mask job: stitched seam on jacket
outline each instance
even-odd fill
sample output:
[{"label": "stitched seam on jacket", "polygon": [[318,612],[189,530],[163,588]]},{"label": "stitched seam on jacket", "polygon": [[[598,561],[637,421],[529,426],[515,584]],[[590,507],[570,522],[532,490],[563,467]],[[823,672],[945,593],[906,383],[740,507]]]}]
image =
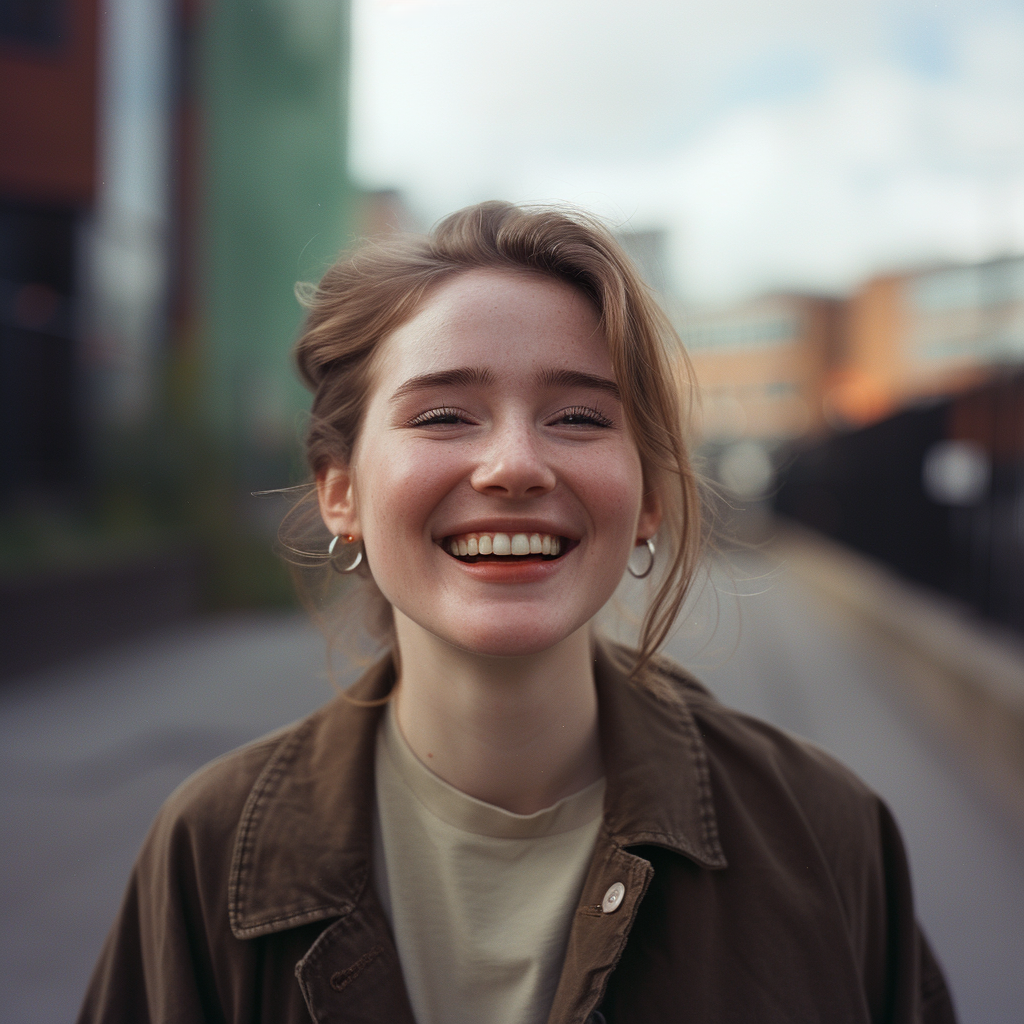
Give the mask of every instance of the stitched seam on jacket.
[{"label": "stitched seam on jacket", "polygon": [[[700,816],[702,839],[705,848],[704,853],[710,859],[724,862],[724,853],[721,848],[711,788],[710,773],[704,748],[695,719],[684,695],[680,693],[677,697],[680,705],[680,718],[695,773],[698,789],[698,811]],[[673,672],[677,682],[683,682]]]},{"label": "stitched seam on jacket", "polygon": [[[707,861],[718,867],[727,866],[718,831],[709,770],[704,743],[685,692],[696,687],[696,693],[705,692],[678,666],[661,656],[654,656],[644,672],[644,678],[629,683],[676,715],[681,727],[697,784],[697,811],[700,821],[700,837],[703,849],[695,850],[677,834],[651,831],[630,836],[623,844],[624,836],[617,836],[618,846],[633,845],[642,840],[643,836],[663,836],[676,849],[685,849],[698,859]],[[611,644],[612,653],[621,654],[627,650],[622,645]]]},{"label": "stitched seam on jacket", "polygon": [[[641,904],[648,890],[655,871],[650,863],[625,849],[617,844],[613,844],[616,854],[629,859],[635,867],[643,862],[647,867],[641,868],[642,881],[639,894],[632,904],[626,926],[626,939],[622,942],[607,969],[599,972],[591,971],[591,983],[589,987],[587,999],[593,1001],[595,1010],[600,1004],[606,993],[609,981],[623,955]],[[627,871],[631,876],[635,876],[636,868],[631,866]],[[601,909],[601,917],[609,916]],[[578,1019],[584,1022],[589,1014]],[[589,906],[580,910],[590,910]]]},{"label": "stitched seam on jacket", "polygon": [[320,901],[292,905],[275,915],[261,917],[251,924],[237,929],[237,937],[249,937],[267,927],[285,924],[291,927],[332,916],[342,917],[351,912],[352,908],[361,901],[369,879],[369,871],[364,871],[360,883],[351,902],[342,902],[331,904]]},{"label": "stitched seam on jacket", "polygon": [[[725,859],[718,833],[718,822],[715,816],[715,804],[711,790],[711,771],[708,766],[708,758],[692,711],[684,693],[679,693],[679,698],[684,710],[686,737],[697,776],[698,787],[698,797],[697,806],[700,812],[700,822],[703,841],[710,851],[720,859]],[[687,678],[671,663],[662,666],[663,670],[672,677],[681,689],[686,688]]]},{"label": "stitched seam on jacket", "polygon": [[702,827],[702,836],[706,847],[720,859],[722,855],[711,791],[710,773],[704,748],[692,712],[686,707],[686,733],[699,784],[699,795],[698,804]]},{"label": "stitched seam on jacket", "polygon": [[351,984],[366,967],[380,956],[384,951],[382,946],[376,945],[345,970],[336,972],[330,978],[330,986],[337,991],[342,991]]},{"label": "stitched seam on jacket", "polygon": [[[228,901],[229,917],[233,925],[241,927],[241,919],[244,912],[243,893],[253,861],[254,836],[261,817],[264,806],[288,767],[297,755],[300,744],[312,727],[312,721],[307,720],[284,740],[271,757],[252,788],[243,810],[240,829],[237,835],[233,862],[229,878]],[[254,926],[290,919],[295,914],[290,913],[247,925],[245,930],[251,930]]]}]

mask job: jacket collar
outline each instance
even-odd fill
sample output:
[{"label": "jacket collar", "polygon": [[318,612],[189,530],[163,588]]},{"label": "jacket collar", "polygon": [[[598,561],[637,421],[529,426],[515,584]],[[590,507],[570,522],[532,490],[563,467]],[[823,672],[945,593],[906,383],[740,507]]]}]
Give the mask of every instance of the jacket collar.
[{"label": "jacket collar", "polygon": [[[376,731],[383,707],[359,705],[388,695],[394,683],[394,667],[389,656],[370,668],[354,686],[284,735],[252,787],[237,831],[229,885],[229,921],[236,938],[253,938],[327,918],[347,916],[356,907],[370,881]],[[598,692],[601,743],[607,781],[603,840],[618,848],[652,844],[670,849],[706,868],[724,868],[726,862],[719,843],[704,746],[685,698],[685,688],[698,686],[667,662],[656,661],[639,682],[627,682],[633,652],[601,641],[595,650],[595,676]],[[671,771],[677,784],[665,786],[666,769]]]},{"label": "jacket collar", "polygon": [[653,659],[639,680],[627,680],[637,654],[626,647],[598,641],[595,653],[595,680],[597,684],[601,746],[607,782],[604,817],[607,835],[616,846],[658,845],[684,855],[702,867],[714,869],[727,867],[719,840],[705,748],[686,698],[686,693],[706,695],[706,691],[667,659]]}]

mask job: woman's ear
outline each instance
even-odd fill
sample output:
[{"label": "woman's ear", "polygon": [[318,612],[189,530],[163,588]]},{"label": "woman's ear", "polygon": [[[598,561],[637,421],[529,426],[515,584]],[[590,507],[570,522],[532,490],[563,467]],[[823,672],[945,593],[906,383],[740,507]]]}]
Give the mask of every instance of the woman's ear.
[{"label": "woman's ear", "polygon": [[637,525],[637,538],[638,542],[654,537],[660,526],[662,519],[662,509],[660,497],[656,489],[652,488],[644,492],[640,514]]},{"label": "woman's ear", "polygon": [[333,535],[351,536],[361,540],[361,533],[355,503],[354,483],[351,472],[348,468],[332,464],[316,474],[316,482],[320,511],[324,524]]}]

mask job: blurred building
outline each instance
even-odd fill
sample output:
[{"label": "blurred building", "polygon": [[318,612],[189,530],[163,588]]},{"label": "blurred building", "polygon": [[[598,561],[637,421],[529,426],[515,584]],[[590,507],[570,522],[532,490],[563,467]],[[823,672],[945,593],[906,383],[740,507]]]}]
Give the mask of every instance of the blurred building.
[{"label": "blurred building", "polygon": [[970,265],[933,268],[873,278],[849,299],[848,333],[844,357],[828,389],[827,409],[838,424],[858,425],[873,422],[911,403],[924,398],[956,393],[979,383],[1001,368],[1024,362],[1024,257],[1008,257]]},{"label": "blurred building", "polygon": [[823,397],[825,384],[839,354],[843,307],[838,300],[793,294],[775,294],[716,309],[686,310],[679,314],[677,326],[691,357],[702,396],[702,435],[706,442],[719,443],[742,438],[756,438],[773,444],[820,431],[825,427]]},{"label": "blurred building", "polygon": [[[302,473],[298,441],[309,400],[295,378],[288,353],[302,314],[294,295],[295,281],[317,279],[352,233],[355,197],[346,172],[348,4],[281,4],[268,0],[39,0],[0,6],[0,516],[0,604],[4,612],[38,606],[40,619],[53,623],[56,594],[78,593],[72,616],[115,577],[137,579],[140,564],[164,578],[175,550],[208,567],[201,582],[207,601],[251,604],[285,592],[284,576],[271,560],[268,540],[281,509],[248,497],[250,491],[295,483]],[[95,586],[75,589],[84,567],[95,576]],[[125,604],[130,609],[153,605],[151,594]]]},{"label": "blurred building", "polygon": [[888,564],[907,577],[951,595],[990,619],[1024,631],[1024,257],[1014,257],[955,267],[932,268],[871,279],[849,300],[845,346],[825,388],[824,410],[834,430],[829,437],[800,444],[789,454],[775,500],[776,509]]},{"label": "blurred building", "polygon": [[82,401],[79,345],[83,282],[80,252],[84,223],[97,195],[98,59],[98,17],[96,0],[41,0],[35,3],[5,3],[0,9],[0,338],[0,502],[43,491],[67,491],[80,481],[84,471],[82,433],[85,415]]}]

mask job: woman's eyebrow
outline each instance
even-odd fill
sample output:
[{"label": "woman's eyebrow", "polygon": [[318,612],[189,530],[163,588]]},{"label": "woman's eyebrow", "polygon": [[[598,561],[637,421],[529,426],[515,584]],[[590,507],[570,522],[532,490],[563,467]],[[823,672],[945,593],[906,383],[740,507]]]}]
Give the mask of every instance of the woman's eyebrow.
[{"label": "woman's eyebrow", "polygon": [[488,385],[494,383],[494,376],[491,371],[483,368],[463,367],[419,375],[408,379],[396,389],[391,398],[392,403],[405,396],[419,391],[448,386],[462,387]]},{"label": "woman's eyebrow", "polygon": [[614,380],[576,370],[562,369],[550,369],[542,372],[539,376],[539,381],[543,386],[556,387],[570,387],[585,388],[607,392],[617,400],[621,399],[619,388]]},{"label": "woman's eyebrow", "polygon": [[[495,375],[488,368],[462,367],[418,375],[405,381],[396,389],[391,398],[392,403],[410,394],[440,387],[456,387],[485,386],[495,383]],[[547,369],[539,373],[537,379],[540,385],[546,387],[570,387],[591,389],[605,392],[620,401],[620,391],[615,381],[601,376],[570,369]]]}]

